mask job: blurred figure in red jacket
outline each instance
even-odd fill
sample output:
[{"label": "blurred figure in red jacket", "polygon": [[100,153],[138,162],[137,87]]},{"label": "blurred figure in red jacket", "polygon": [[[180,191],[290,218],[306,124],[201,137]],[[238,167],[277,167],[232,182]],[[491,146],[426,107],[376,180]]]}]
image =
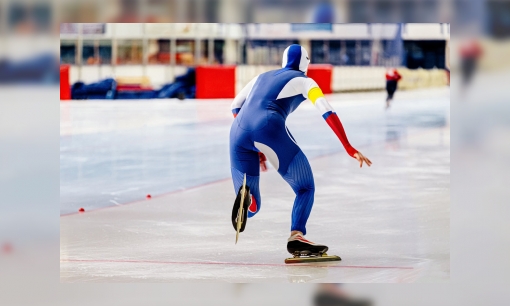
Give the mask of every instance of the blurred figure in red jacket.
[{"label": "blurred figure in red jacket", "polygon": [[475,72],[476,72],[477,64],[478,60],[482,54],[482,49],[478,41],[474,39],[465,41],[461,44],[460,49],[461,62],[462,80],[462,84],[463,88],[467,87],[470,83]]},{"label": "blurred figure in red jacket", "polygon": [[386,101],[386,108],[390,108],[390,103],[397,88],[397,84],[400,79],[402,78],[401,76],[395,68],[389,68],[386,72],[386,90],[388,94]]}]

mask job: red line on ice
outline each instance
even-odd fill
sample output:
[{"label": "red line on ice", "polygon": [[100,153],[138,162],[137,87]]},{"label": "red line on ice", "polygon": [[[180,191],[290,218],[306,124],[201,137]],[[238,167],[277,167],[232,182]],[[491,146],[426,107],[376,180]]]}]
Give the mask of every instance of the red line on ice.
[{"label": "red line on ice", "polygon": [[347,265],[343,266],[337,265],[327,265],[305,264],[280,264],[258,263],[245,263],[223,262],[183,262],[163,261],[141,260],[98,260],[90,259],[92,260],[82,259],[61,259],[61,262],[88,263],[129,263],[152,264],[174,264],[197,265],[224,265],[247,266],[299,266],[320,267],[343,268],[348,268],[371,269],[397,269],[408,270],[415,269],[412,267],[406,267],[384,266],[355,266]]}]

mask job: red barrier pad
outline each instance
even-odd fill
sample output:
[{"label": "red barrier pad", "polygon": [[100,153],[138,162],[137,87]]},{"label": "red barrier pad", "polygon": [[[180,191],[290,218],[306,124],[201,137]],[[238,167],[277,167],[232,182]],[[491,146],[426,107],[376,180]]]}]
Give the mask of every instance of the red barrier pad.
[{"label": "red barrier pad", "polygon": [[60,68],[60,99],[63,100],[70,100],[71,98],[70,82],[69,77],[69,72],[70,66],[68,65],[61,65]]},{"label": "red barrier pad", "polygon": [[332,93],[332,75],[333,67],[330,65],[314,64],[308,66],[307,76],[313,79],[318,85],[321,89],[324,94],[328,94]]},{"label": "red barrier pad", "polygon": [[154,89],[151,87],[145,87],[139,84],[124,84],[122,85],[117,85],[116,89],[118,90],[116,91],[150,91]]},{"label": "red barrier pad", "polygon": [[236,68],[235,66],[198,66],[196,69],[196,98],[200,99],[215,98],[234,98],[235,94],[236,76],[235,72]]}]

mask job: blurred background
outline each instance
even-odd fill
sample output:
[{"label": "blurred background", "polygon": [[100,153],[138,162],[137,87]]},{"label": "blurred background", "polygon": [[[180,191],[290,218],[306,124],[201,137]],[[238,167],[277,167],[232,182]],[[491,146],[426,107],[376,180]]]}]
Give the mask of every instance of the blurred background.
[{"label": "blurred background", "polygon": [[[248,24],[196,23],[134,23],[130,24],[108,23],[89,23],[85,24],[65,23],[60,26],[60,62],[66,74],[60,81],[68,79],[71,86],[77,82],[92,83],[111,78],[115,79],[117,88],[120,92],[127,87],[142,89],[159,89],[174,82],[176,78],[186,74],[189,67],[219,65],[237,65],[235,91],[239,91],[260,72],[276,68],[281,65],[281,55],[286,47],[294,43],[302,45],[309,51],[312,64],[331,65],[332,78],[329,92],[371,90],[383,90],[385,86],[384,74],[386,67],[397,67],[404,78],[398,87],[406,89],[446,85],[448,81],[445,72],[449,66],[449,52],[450,28],[449,24],[432,23],[426,24],[310,24],[304,23]],[[154,95],[160,98],[176,97],[165,93]],[[74,91],[73,98],[84,98]],[[128,98],[127,94],[117,98]],[[135,94],[132,98],[142,98]],[[193,93],[187,97],[195,98]]]},{"label": "blurred background", "polygon": [[[510,27],[510,0],[407,1],[363,0],[341,1],[183,1],[17,1],[2,0],[0,4],[0,132],[0,192],[3,198],[0,204],[0,296],[6,305],[68,305],[146,304],[159,305],[203,305],[205,299],[224,305],[238,303],[249,304],[253,296],[266,296],[265,303],[280,303],[290,301],[308,303],[314,289],[306,286],[244,285],[227,286],[131,285],[87,286],[59,285],[59,156],[59,35],[62,23],[157,22],[359,22],[367,23],[402,22],[410,23],[423,22],[450,23],[452,28],[449,50],[451,67],[452,101],[451,274],[451,284],[433,285],[375,285],[367,286],[345,285],[345,289],[356,294],[369,297],[379,305],[504,305],[508,303],[510,240],[508,221],[509,146],[510,126],[509,87],[510,71],[508,63]],[[464,88],[460,70],[462,58],[477,58],[478,70]],[[461,57],[463,45],[477,45],[482,52],[463,52],[469,55]]]}]

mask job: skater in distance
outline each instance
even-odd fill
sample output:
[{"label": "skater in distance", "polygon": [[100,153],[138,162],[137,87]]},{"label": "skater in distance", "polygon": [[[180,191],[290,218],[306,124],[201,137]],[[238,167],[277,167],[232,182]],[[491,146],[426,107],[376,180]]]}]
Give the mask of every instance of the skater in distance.
[{"label": "skater in distance", "polygon": [[[291,187],[296,195],[292,212],[291,231],[287,246],[288,251],[292,254],[321,254],[327,251],[327,246],[314,243],[304,238],[306,234],[306,224],[313,205],[315,188],[312,171],[308,161],[285,124],[286,119],[306,98],[314,105],[341,142],[348,154],[359,162],[361,168],[364,162],[370,167],[371,161],[350,145],[341,122],[315,81],[305,75],[310,61],[307,51],[300,45],[294,44],[284,50],[282,68],[262,73],[249,82],[235,98],[231,106],[234,119],[230,132],[230,156],[232,177],[237,198],[232,215],[232,222],[235,227],[237,209],[241,206],[245,207],[244,211],[242,232],[246,224],[246,217],[253,217],[260,211],[262,202],[259,190],[260,167],[264,172],[266,158]],[[246,175],[246,192],[241,192]],[[241,193],[245,194],[246,200],[241,203]]]},{"label": "skater in distance", "polygon": [[397,86],[399,81],[402,77],[395,68],[391,68],[386,71],[385,77],[386,79],[386,89],[388,96],[387,94],[386,104],[386,108],[387,110],[390,106],[391,101],[393,100],[393,96],[397,89]]}]

